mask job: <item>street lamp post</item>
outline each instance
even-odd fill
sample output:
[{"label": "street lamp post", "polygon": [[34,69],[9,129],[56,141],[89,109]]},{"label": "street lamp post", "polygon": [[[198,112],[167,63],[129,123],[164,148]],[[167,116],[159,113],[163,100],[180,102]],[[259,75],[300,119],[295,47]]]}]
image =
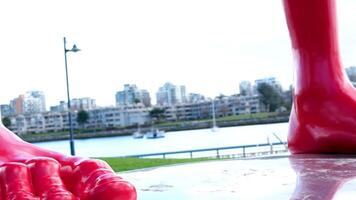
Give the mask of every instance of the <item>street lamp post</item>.
[{"label": "street lamp post", "polygon": [[69,83],[68,75],[67,60],[67,52],[77,52],[81,50],[79,49],[78,49],[76,45],[73,45],[72,49],[67,49],[66,46],[66,39],[65,37],[63,38],[64,44],[64,51],[65,65],[66,79],[67,97],[68,116],[69,121],[70,135],[70,149],[71,155],[75,155],[75,150],[73,132],[72,120],[71,111],[71,104],[70,100]]}]

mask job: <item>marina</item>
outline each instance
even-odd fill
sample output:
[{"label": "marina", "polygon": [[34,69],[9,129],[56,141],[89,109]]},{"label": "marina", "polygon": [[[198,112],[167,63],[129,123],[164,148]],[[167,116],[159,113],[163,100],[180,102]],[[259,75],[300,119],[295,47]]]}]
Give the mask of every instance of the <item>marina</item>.
[{"label": "marina", "polygon": [[[137,154],[144,154],[165,152],[191,150],[198,149],[235,146],[246,145],[252,145],[268,143],[273,143],[286,142],[287,138],[288,123],[276,123],[274,124],[270,124],[243,126],[220,128],[218,132],[212,132],[210,128],[205,129],[170,132],[166,132],[164,138],[156,139],[134,139],[133,136],[108,137],[102,138],[80,139],[75,139],[76,153],[78,156],[89,157],[120,157]],[[69,141],[65,140],[60,141],[56,141],[35,143],[36,145],[66,154],[70,154],[69,147]],[[182,155],[183,156],[189,158],[190,154]],[[274,134],[280,138],[275,137]]]}]

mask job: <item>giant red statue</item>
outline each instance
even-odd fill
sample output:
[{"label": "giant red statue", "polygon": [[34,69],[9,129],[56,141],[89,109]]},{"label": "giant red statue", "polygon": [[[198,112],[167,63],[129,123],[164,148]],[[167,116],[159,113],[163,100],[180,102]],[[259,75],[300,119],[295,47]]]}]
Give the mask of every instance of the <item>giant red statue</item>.
[{"label": "giant red statue", "polygon": [[0,200],[37,200],[41,199],[56,200],[119,200],[136,200],[136,190],[131,184],[125,181],[115,174],[107,163],[99,160],[89,159],[85,159],[77,157],[69,157],[58,153],[43,149],[23,141],[14,134],[1,125],[0,130]]},{"label": "giant red statue", "polygon": [[[284,6],[294,54],[296,62],[296,73],[294,97],[294,103],[291,114],[288,144],[291,153],[335,153],[352,154],[356,153],[356,94],[355,90],[346,77],[340,62],[336,28],[335,0],[284,0]],[[133,200],[137,198],[134,186],[117,176],[105,162],[99,160],[85,159],[67,156],[37,147],[23,141],[14,134],[1,125],[0,130],[0,199],[33,200],[31,199],[67,200],[71,199],[92,200]]]},{"label": "giant red statue", "polygon": [[339,48],[337,34],[336,11],[336,0],[284,0],[284,7],[291,39],[294,57],[296,65],[293,107],[291,112],[288,142],[289,150],[293,153],[329,153],[352,154],[356,154],[356,91],[346,76],[343,68],[340,62]]}]

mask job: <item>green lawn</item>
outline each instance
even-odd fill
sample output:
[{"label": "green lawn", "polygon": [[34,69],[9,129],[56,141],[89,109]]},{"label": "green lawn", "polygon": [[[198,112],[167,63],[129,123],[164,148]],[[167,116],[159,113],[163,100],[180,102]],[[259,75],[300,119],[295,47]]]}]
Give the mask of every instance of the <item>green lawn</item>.
[{"label": "green lawn", "polygon": [[54,136],[64,136],[68,135],[68,131],[62,131],[60,132],[50,132],[42,133],[38,133],[30,134],[32,133],[26,134],[24,134],[20,136],[22,139],[27,140],[33,138],[49,137]]},{"label": "green lawn", "polygon": [[275,116],[278,114],[276,113],[253,113],[255,114],[251,114],[237,115],[229,116],[218,118],[217,117],[217,121],[231,121],[247,119],[261,119]]},{"label": "green lawn", "polygon": [[114,170],[114,171],[119,172],[137,169],[147,168],[152,167],[156,167],[166,165],[178,164],[183,163],[191,163],[204,161],[213,160],[217,160],[213,158],[203,158],[183,159],[158,159],[138,158],[110,158],[104,157],[106,158],[99,158],[106,161]]},{"label": "green lawn", "polygon": [[[228,116],[224,117],[220,117],[216,118],[216,121],[220,122],[229,121],[233,121],[249,119],[262,119],[275,116],[278,115],[277,113],[273,112],[269,113],[261,113],[247,114]],[[181,124],[185,122],[188,123],[193,122],[191,121],[179,121],[175,122],[162,122],[157,124],[157,126],[176,126]],[[208,119],[195,120],[195,122],[210,122],[213,120],[210,118]]]}]

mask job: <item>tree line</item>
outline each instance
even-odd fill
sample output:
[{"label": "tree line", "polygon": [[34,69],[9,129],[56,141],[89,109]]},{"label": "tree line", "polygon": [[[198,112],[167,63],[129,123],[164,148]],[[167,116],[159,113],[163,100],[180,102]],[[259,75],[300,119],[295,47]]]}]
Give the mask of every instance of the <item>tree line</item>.
[{"label": "tree line", "polygon": [[283,92],[283,91],[269,84],[265,83],[262,83],[257,86],[257,90],[261,98],[261,100],[265,107],[266,107],[268,112],[274,112],[282,108],[286,110],[286,111],[290,111],[292,104],[292,88],[290,87],[288,91]]}]

